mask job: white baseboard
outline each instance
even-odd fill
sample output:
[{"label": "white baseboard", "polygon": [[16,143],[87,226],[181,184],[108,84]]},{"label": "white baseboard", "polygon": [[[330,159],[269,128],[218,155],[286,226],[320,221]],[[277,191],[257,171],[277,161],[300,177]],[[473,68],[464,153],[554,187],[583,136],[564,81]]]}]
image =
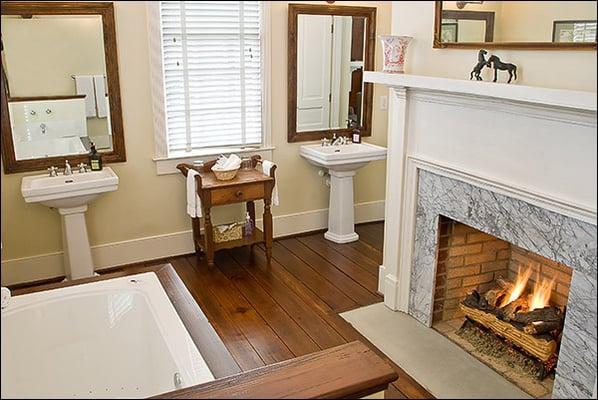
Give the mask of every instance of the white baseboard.
[{"label": "white baseboard", "polygon": [[[192,238],[192,230],[184,231],[124,241],[92,246],[91,250],[96,270],[185,254],[194,253],[194,248]],[[5,260],[1,261],[2,275],[2,285],[10,285],[64,276],[62,251],[22,258]],[[292,235],[327,228],[328,208],[298,213],[277,216],[273,217],[274,236],[278,237]],[[379,221],[384,219],[384,200],[371,202],[355,204],[355,219],[356,223]],[[262,221],[257,219],[256,224],[261,227]]]}]

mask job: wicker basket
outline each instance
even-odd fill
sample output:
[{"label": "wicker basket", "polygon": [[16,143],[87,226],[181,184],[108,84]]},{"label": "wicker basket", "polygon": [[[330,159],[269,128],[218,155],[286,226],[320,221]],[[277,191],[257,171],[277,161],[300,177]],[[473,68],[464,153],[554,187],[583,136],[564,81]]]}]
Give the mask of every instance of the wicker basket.
[{"label": "wicker basket", "polygon": [[[213,234],[213,239],[215,243],[219,243],[224,242],[241,239],[243,234],[242,224],[236,223],[238,224],[224,224],[214,227]],[[223,226],[227,226],[227,229],[221,232],[219,228],[219,227]]]},{"label": "wicker basket", "polygon": [[235,168],[237,169],[227,170],[222,170],[216,169],[212,166],[212,170],[218,180],[222,180],[224,181],[233,179],[236,175],[240,167]]}]

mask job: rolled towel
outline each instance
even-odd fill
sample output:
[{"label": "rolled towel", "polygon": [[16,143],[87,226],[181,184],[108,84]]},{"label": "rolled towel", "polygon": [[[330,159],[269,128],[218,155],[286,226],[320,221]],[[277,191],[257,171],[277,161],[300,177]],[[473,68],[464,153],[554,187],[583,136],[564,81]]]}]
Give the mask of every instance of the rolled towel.
[{"label": "rolled towel", "polygon": [[[271,168],[275,165],[274,163],[268,160],[263,160],[262,163],[262,167],[263,173],[269,176],[270,176],[270,172]],[[277,187],[277,186],[276,182],[272,192],[272,197],[271,201],[274,206],[278,206],[279,204],[279,199]]]},{"label": "rolled towel", "polygon": [[9,289],[5,287],[1,287],[1,308],[3,309],[8,306],[11,297],[11,293]]}]

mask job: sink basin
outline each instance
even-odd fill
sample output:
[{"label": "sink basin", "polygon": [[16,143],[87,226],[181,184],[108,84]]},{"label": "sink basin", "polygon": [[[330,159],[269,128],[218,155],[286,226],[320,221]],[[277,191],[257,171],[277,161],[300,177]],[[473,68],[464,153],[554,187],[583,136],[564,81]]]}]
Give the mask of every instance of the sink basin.
[{"label": "sink basin", "polygon": [[319,144],[304,145],[300,147],[300,155],[316,166],[326,168],[330,176],[330,194],[328,218],[328,231],[324,234],[325,238],[337,243],[346,243],[358,240],[359,237],[354,228],[353,178],[357,170],[372,161],[385,159],[387,152],[386,148],[368,143],[353,144],[334,146],[323,146]]},{"label": "sink basin", "polygon": [[306,145],[301,146],[300,151],[301,155],[314,165],[338,171],[347,171],[356,170],[364,166],[371,161],[385,159],[387,151],[384,147],[366,143],[352,144],[337,146],[321,146],[320,144]]},{"label": "sink basin", "polygon": [[65,266],[65,274],[67,279],[76,279],[94,276],[94,268],[85,220],[85,214],[88,204],[103,193],[117,190],[119,181],[118,177],[111,168],[105,166],[104,170],[81,173],[75,172],[71,175],[61,175],[54,177],[43,175],[30,176],[22,178],[21,192],[26,203],[40,203],[46,206],[57,209],[62,221],[63,241],[63,258]]},{"label": "sink basin", "polygon": [[41,203],[49,207],[58,208],[70,208],[86,205],[102,193],[117,190],[118,186],[118,177],[111,168],[106,167],[99,171],[94,171],[83,173],[79,173],[75,172],[71,175],[61,175],[54,177],[50,177],[47,175],[40,175],[24,177],[22,181],[21,189],[23,197],[27,203]]}]

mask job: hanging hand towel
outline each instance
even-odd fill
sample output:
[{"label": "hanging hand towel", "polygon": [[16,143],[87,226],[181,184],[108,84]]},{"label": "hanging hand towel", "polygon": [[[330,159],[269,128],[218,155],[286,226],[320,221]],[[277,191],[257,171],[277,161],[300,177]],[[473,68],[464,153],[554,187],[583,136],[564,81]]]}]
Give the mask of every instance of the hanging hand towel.
[{"label": "hanging hand towel", "polygon": [[[270,171],[274,164],[273,162],[267,160],[263,160],[262,163],[262,167],[263,173],[269,176],[270,176]],[[279,199],[277,187],[277,184],[275,183],[272,193],[272,197],[271,201],[274,206],[278,206],[279,204]]]},{"label": "hanging hand towel", "polygon": [[200,197],[197,193],[196,182],[195,176],[197,176],[198,172],[189,168],[186,180],[187,198],[187,212],[190,217],[194,218],[198,218],[202,216],[201,201]]},{"label": "hanging hand towel", "polygon": [[88,75],[77,75],[74,77],[76,88],[76,93],[79,95],[85,95],[85,101],[86,117],[96,117],[96,104],[94,86],[93,77]]},{"label": "hanging hand towel", "polygon": [[106,86],[105,77],[102,75],[94,75],[93,77],[95,92],[95,101],[97,112],[97,118],[106,118],[108,114],[108,98],[106,95]]}]

